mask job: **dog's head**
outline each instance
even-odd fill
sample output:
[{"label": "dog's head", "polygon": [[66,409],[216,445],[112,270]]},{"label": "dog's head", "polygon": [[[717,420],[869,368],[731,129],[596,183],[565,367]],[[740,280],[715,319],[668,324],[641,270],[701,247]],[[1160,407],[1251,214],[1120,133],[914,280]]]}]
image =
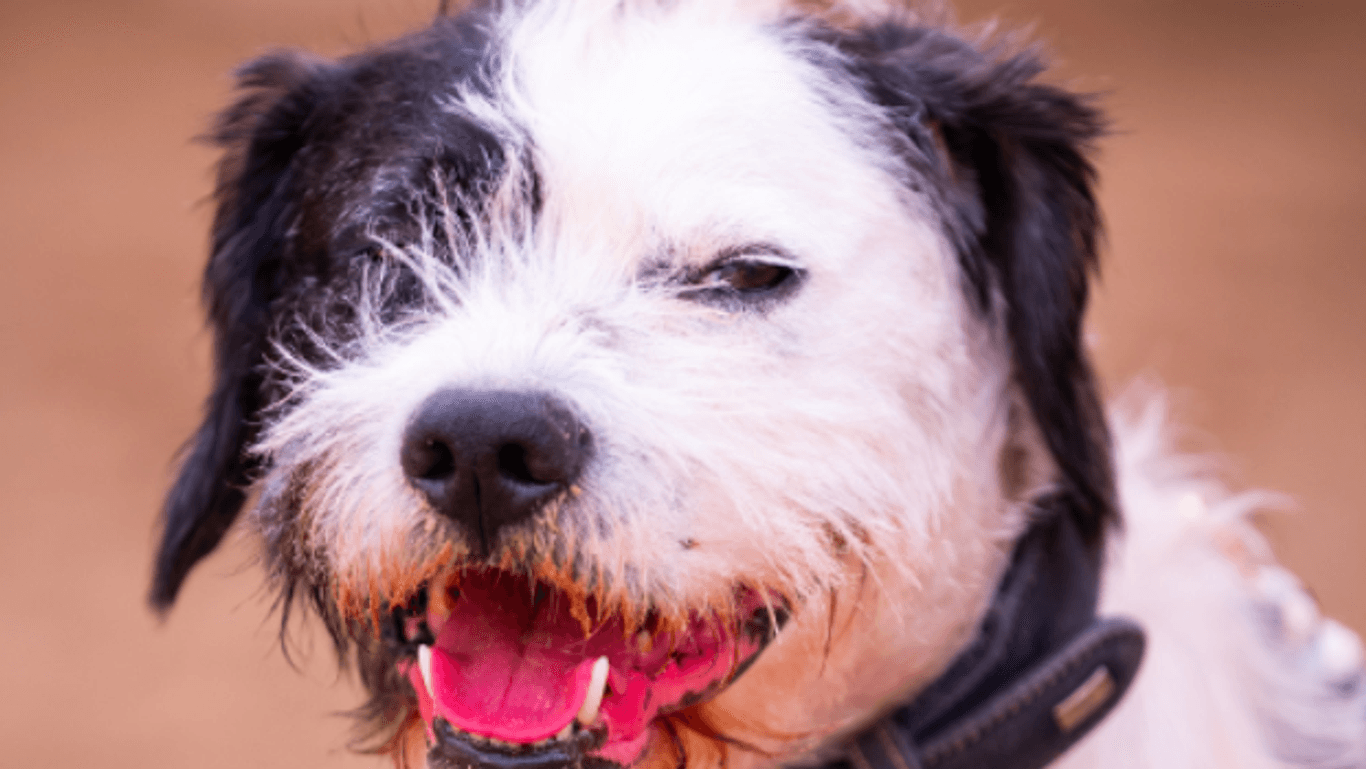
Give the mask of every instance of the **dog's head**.
[{"label": "dog's head", "polygon": [[335,62],[282,52],[250,64],[213,137],[225,149],[205,292],[216,339],[216,384],[168,501],[151,601],[165,610],[190,571],[246,508],[285,608],[302,599],[318,612],[373,694],[366,715],[395,751],[427,756],[431,765],[697,762],[726,750],[732,762],[792,756],[858,724],[932,680],[972,635],[1020,533],[1047,494],[1097,553],[1114,509],[1107,440],[1079,333],[1098,227],[1085,151],[1100,122],[1085,101],[1039,81],[1036,54],[970,42],[902,13],[873,16],[826,5],[584,1],[483,6],[393,43]]}]

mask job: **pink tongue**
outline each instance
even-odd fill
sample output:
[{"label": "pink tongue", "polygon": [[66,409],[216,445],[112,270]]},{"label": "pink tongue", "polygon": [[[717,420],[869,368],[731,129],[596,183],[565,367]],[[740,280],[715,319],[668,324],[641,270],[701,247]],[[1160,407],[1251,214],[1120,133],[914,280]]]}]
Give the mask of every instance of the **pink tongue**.
[{"label": "pink tongue", "polygon": [[[420,714],[434,740],[435,718],[439,716],[461,731],[512,743],[527,744],[550,738],[572,723],[586,697],[595,660],[609,658],[608,690],[591,728],[606,731],[606,741],[592,754],[623,765],[630,765],[647,745],[650,724],[663,709],[678,706],[723,684],[738,663],[758,653],[761,643],[750,635],[727,632],[712,618],[696,616],[682,632],[657,632],[651,637],[634,636],[630,645],[620,616],[601,621],[587,637],[562,593],[543,587],[534,593],[529,581],[497,571],[463,573],[448,618],[429,613],[428,623],[438,633],[431,652],[431,697],[417,663],[405,661],[399,668],[414,685]],[[752,595],[746,608],[751,611],[763,605]]]},{"label": "pink tongue", "polygon": [[470,573],[459,583],[460,594],[433,647],[431,674],[435,712],[460,730],[509,742],[530,743],[551,737],[572,722],[586,695],[594,661],[581,627],[554,593],[536,601],[528,582],[495,573]]}]

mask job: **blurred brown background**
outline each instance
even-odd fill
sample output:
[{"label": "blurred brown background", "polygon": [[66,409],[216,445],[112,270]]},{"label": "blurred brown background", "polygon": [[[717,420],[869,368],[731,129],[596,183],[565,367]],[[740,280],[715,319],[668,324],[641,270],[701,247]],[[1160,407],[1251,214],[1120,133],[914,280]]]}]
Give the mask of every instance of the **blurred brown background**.
[{"label": "blurred brown background", "polygon": [[[376,760],[345,753],[346,720],[332,715],[358,701],[348,681],[339,680],[317,633],[300,672],[289,669],[275,643],[275,623],[246,548],[236,542],[198,569],[168,621],[160,625],[143,605],[159,498],[171,475],[171,456],[193,427],[207,383],[207,337],[200,324],[195,281],[204,255],[211,152],[189,140],[227,100],[232,66],[273,46],[296,45],[335,54],[422,24],[435,0],[3,0],[0,4],[0,469],[0,742],[4,766],[211,767],[377,766]],[[1279,553],[1315,588],[1329,612],[1366,631],[1361,550],[1366,542],[1366,270],[1361,229],[1366,220],[1366,4],[1351,2],[1138,2],[974,0],[960,6],[965,20],[1000,12],[1012,23],[1033,22],[1061,57],[1061,75],[1087,89],[1104,91],[1117,129],[1100,159],[1110,232],[1106,273],[1091,320],[1100,368],[1114,390],[1137,373],[1156,371],[1173,389],[1193,446],[1225,452],[1234,483],[1284,490],[1304,509],[1266,521]]]}]

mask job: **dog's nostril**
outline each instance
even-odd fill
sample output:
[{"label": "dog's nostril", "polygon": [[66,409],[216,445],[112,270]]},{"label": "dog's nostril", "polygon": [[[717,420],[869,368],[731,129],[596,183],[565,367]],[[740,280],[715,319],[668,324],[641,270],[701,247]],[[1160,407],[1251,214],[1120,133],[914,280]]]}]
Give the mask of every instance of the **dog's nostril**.
[{"label": "dog's nostril", "polygon": [[541,479],[536,477],[528,464],[527,458],[528,452],[524,446],[514,443],[509,443],[501,447],[498,452],[498,469],[503,477],[525,484],[533,484],[549,482],[553,482],[554,479]]},{"label": "dog's nostril", "polygon": [[414,478],[433,481],[439,481],[452,477],[455,472],[455,460],[450,448],[444,443],[434,438],[430,438],[417,444],[409,453],[404,464],[406,472]]}]

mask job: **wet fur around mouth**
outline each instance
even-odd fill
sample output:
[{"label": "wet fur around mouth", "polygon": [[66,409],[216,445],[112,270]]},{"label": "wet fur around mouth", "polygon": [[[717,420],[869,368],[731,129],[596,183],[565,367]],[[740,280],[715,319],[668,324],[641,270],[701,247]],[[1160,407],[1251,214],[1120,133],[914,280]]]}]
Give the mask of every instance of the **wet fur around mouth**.
[{"label": "wet fur around mouth", "polygon": [[[411,712],[414,697],[429,743],[429,760],[465,764],[477,758],[486,766],[577,765],[585,763],[620,763],[621,748],[609,748],[608,740],[619,740],[620,696],[630,702],[632,689],[645,680],[632,673],[638,659],[659,658],[640,668],[653,679],[674,666],[684,669],[695,666],[699,650],[690,634],[698,631],[741,640],[732,659],[712,674],[683,689],[673,684],[667,699],[646,697],[645,704],[659,711],[652,718],[666,724],[677,714],[709,700],[734,683],[761,657],[765,647],[779,635],[792,610],[783,600],[752,595],[740,601],[748,613],[731,619],[715,617],[672,630],[652,611],[632,626],[623,626],[619,617],[600,614],[591,600],[582,620],[561,616],[575,627],[561,642],[590,644],[599,651],[579,653],[590,659],[605,652],[612,655],[605,692],[594,713],[601,709],[607,718],[578,715],[571,732],[528,742],[513,742],[456,728],[440,710],[445,706],[432,689],[447,691],[433,675],[433,655],[469,648],[462,643],[452,646],[446,631],[453,628],[460,634],[464,625],[488,616],[487,609],[471,614],[467,605],[484,605],[477,596],[491,585],[520,586],[523,581],[515,575],[481,572],[471,575],[454,574],[434,587],[426,585],[388,612],[379,630],[382,641],[370,659],[361,658],[362,670],[403,671],[407,688],[406,705]],[[535,595],[527,606],[535,614],[554,616],[563,596],[548,585],[531,583],[498,602],[502,611],[512,611],[518,592]],[[524,626],[522,632],[545,636],[549,629]],[[469,639],[482,643],[495,643],[492,636],[482,635]],[[611,642],[615,634],[625,634],[625,644]]]}]

